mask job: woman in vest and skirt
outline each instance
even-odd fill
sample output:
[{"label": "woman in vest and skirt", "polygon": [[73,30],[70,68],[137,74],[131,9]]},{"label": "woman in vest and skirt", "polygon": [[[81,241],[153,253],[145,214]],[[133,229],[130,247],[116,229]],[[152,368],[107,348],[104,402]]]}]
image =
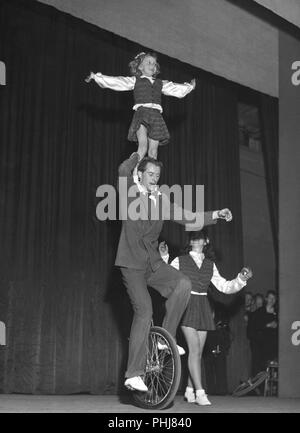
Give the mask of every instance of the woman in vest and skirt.
[{"label": "woman in vest and skirt", "polygon": [[[202,386],[201,375],[201,359],[207,335],[207,331],[215,330],[215,326],[213,312],[207,297],[207,292],[210,282],[221,292],[228,294],[235,293],[239,291],[246,285],[246,281],[252,276],[252,271],[248,268],[243,268],[234,280],[228,281],[220,275],[214,261],[214,255],[209,240],[203,231],[189,232],[189,241],[186,250],[186,254],[176,257],[171,263],[172,266],[183,273],[191,279],[192,287],[191,298],[182,319],[181,328],[185,337],[189,351],[188,360],[189,375],[184,397],[188,403],[195,403],[201,405],[211,405]],[[169,258],[167,244],[160,244],[160,250],[163,260],[167,262]]]}]

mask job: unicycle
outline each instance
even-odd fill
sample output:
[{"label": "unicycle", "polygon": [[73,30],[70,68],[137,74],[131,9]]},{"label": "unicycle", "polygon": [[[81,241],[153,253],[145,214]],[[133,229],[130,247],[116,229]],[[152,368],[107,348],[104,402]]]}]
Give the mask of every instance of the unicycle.
[{"label": "unicycle", "polygon": [[248,394],[251,391],[257,389],[257,387],[267,379],[268,375],[267,371],[262,371],[252,378],[250,378],[245,382],[241,383],[234,391],[232,395],[238,397]]},{"label": "unicycle", "polygon": [[[147,409],[163,409],[167,407],[173,402],[179,386],[181,377],[181,362],[176,343],[173,337],[163,328],[154,325],[150,329],[148,343],[146,365],[143,378],[144,382],[148,388],[147,392],[133,391],[133,399],[138,406]],[[159,350],[158,343],[159,342],[167,347],[163,350]]]}]

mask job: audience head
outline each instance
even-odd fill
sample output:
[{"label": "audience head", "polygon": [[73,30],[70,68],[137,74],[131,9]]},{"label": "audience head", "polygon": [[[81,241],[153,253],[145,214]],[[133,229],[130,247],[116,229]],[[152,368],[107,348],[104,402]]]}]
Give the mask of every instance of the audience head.
[{"label": "audience head", "polygon": [[274,304],[275,306],[277,300],[277,296],[275,291],[269,290],[266,295],[266,302],[269,307],[274,307]]},{"label": "audience head", "polygon": [[264,306],[264,297],[261,293],[257,293],[255,296],[255,305],[256,309],[260,308]]},{"label": "audience head", "polygon": [[245,299],[244,297],[245,304],[245,308],[250,308],[253,304],[254,302],[253,295],[252,293],[248,291],[249,292],[245,292]]}]

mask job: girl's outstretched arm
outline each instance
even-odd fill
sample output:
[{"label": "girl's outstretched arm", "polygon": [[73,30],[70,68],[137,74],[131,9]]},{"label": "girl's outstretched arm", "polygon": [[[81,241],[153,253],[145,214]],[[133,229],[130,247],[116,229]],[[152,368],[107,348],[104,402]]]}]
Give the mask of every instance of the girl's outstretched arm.
[{"label": "girl's outstretched arm", "polygon": [[162,93],[167,96],[173,96],[179,98],[183,98],[193,90],[195,89],[196,83],[195,79],[194,79],[189,83],[185,82],[187,83],[180,84],[165,80],[163,80],[163,82]]},{"label": "girl's outstretched arm", "polygon": [[119,91],[128,91],[133,90],[135,84],[136,78],[135,76],[126,77],[120,76],[115,77],[103,75],[102,73],[96,73],[91,72],[89,76],[84,80],[89,83],[92,79],[102,88],[108,88],[112,90]]}]

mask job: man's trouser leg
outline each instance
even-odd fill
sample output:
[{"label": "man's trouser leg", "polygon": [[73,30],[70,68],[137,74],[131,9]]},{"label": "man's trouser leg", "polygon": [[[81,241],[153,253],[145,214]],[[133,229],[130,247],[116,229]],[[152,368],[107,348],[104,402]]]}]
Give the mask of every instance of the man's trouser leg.
[{"label": "man's trouser leg", "polygon": [[146,271],[137,270],[125,268],[121,268],[123,278],[123,282],[126,288],[134,311],[134,315],[130,333],[128,361],[125,376],[128,378],[142,375],[144,372],[146,360],[148,338],[152,316],[152,301],[147,288],[145,273]]},{"label": "man's trouser leg", "polygon": [[191,286],[190,280],[182,273],[166,263],[162,263],[160,267],[147,278],[147,284],[159,292],[163,297],[167,298],[166,305],[166,314],[162,325],[175,339],[176,335],[176,331],[182,316],[188,304],[190,298]]}]

